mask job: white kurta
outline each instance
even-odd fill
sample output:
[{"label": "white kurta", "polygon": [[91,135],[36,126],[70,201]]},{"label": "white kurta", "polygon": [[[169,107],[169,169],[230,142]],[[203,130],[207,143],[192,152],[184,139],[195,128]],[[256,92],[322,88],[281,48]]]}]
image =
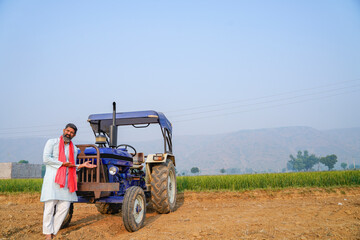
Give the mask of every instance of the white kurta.
[{"label": "white kurta", "polygon": [[[55,183],[55,179],[58,168],[61,168],[62,162],[58,160],[59,154],[59,147],[60,137],[55,139],[49,139],[46,144],[44,150],[43,157],[43,161],[46,167],[45,177],[44,175],[40,201],[43,202],[51,200],[60,200],[69,201],[73,202],[78,200],[76,192],[70,193],[70,192],[67,186],[68,176],[68,168],[66,174],[66,183],[64,188],[60,188],[59,184]],[[69,144],[64,144],[64,148],[67,163],[69,160]],[[74,158],[76,161],[77,155],[77,149],[74,144]]]}]

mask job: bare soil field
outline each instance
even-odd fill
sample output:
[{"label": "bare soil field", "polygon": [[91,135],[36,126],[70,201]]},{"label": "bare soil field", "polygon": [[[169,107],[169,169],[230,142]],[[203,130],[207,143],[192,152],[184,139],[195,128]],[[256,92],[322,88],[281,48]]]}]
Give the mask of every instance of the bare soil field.
[{"label": "bare soil field", "polygon": [[[68,228],[60,230],[55,239],[90,239],[95,240],[118,239],[246,239],[360,239],[360,188],[335,188],[329,189],[307,188],[279,190],[259,190],[240,192],[187,192],[178,194],[177,209],[174,213],[159,215],[148,205],[145,226],[137,232],[130,233],[125,230],[122,220],[121,213],[114,215],[103,215],[98,213],[94,205],[86,204],[75,204],[73,218]],[[40,194],[0,194],[0,239],[44,239],[42,232],[42,218],[43,204],[39,202]]]}]

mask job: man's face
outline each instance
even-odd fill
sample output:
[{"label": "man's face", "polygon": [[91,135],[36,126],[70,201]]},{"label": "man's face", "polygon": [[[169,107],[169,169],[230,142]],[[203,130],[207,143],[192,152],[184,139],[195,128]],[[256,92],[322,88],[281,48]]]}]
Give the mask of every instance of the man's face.
[{"label": "man's face", "polygon": [[76,133],[75,135],[75,130],[69,127],[67,127],[67,128],[63,130],[63,138],[65,142],[70,142],[73,137],[75,137]]}]

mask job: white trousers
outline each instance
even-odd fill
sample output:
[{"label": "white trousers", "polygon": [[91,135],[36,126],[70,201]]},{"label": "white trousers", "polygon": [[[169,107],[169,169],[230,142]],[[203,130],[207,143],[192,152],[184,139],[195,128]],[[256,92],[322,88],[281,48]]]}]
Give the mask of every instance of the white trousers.
[{"label": "white trousers", "polygon": [[[56,235],[60,228],[68,212],[71,202],[67,201],[57,200],[49,200],[51,201],[46,201],[44,206],[43,225],[43,234],[51,234]],[[54,208],[56,205],[56,212],[54,216]]]}]

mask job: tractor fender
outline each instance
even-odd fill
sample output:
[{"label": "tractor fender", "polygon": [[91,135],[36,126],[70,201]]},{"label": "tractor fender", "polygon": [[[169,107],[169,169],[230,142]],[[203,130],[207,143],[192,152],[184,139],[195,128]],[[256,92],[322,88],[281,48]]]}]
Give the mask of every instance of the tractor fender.
[{"label": "tractor fender", "polygon": [[[150,191],[151,185],[151,178],[152,166],[166,162],[167,160],[168,159],[172,161],[175,167],[175,156],[169,153],[164,153],[160,154],[158,153],[156,154],[148,154],[146,160],[146,175],[145,179],[147,188],[147,191]],[[162,157],[160,160],[159,156],[163,156]]]},{"label": "tractor fender", "polygon": [[175,156],[173,154],[167,153],[160,153],[162,154],[156,153],[158,154],[149,154],[147,155],[146,164],[148,164],[161,163],[166,162],[167,159],[171,160],[173,162],[174,166],[176,166],[175,161]]}]

